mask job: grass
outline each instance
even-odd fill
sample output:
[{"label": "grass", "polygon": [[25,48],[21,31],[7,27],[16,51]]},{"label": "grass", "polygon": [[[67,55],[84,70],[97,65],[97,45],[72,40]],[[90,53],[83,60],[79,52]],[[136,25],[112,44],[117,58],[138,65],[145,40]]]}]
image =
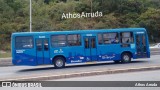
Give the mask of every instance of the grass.
[{"label": "grass", "polygon": [[11,57],[11,52],[8,52],[4,53],[0,53],[0,58],[4,58]]}]

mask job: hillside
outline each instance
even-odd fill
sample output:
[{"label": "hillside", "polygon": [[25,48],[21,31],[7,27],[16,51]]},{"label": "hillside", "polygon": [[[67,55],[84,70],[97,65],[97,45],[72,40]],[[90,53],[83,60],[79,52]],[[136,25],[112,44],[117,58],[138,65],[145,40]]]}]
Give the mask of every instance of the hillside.
[{"label": "hillside", "polygon": [[[143,27],[147,29],[149,36],[150,42],[159,42],[160,32],[160,0],[32,0],[32,23],[33,31],[53,31],[62,30],[93,29],[117,28],[136,27]],[[12,33],[17,32],[25,32],[29,31],[29,0],[0,0],[0,49],[6,50],[10,50],[10,37]],[[74,17],[70,18],[62,18],[64,13],[65,15],[70,13],[73,14],[91,13],[95,13],[98,12],[102,12],[102,16],[95,17],[91,17],[91,16],[79,18],[78,15],[75,19]]]}]

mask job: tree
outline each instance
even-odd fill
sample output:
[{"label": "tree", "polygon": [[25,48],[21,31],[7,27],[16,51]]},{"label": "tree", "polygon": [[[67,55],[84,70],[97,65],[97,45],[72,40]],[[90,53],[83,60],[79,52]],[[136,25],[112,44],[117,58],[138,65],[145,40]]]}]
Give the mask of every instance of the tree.
[{"label": "tree", "polygon": [[148,9],[145,13],[141,14],[141,16],[139,18],[140,21],[139,26],[144,27],[148,30],[150,38],[151,38],[152,34],[156,39],[156,40],[160,41],[158,39],[160,38],[158,38],[160,35],[160,9],[148,8]]}]

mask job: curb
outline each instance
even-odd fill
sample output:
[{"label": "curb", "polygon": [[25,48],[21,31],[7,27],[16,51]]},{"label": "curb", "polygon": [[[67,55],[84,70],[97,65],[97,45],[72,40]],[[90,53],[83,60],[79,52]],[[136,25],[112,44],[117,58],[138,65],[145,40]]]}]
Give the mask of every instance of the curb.
[{"label": "curb", "polygon": [[0,67],[13,66],[12,63],[11,59],[13,58],[0,58]]},{"label": "curb", "polygon": [[91,76],[100,75],[109,74],[124,73],[129,72],[144,71],[155,70],[159,70],[160,68],[160,66],[151,66],[147,67],[134,68],[120,69],[113,69],[112,71],[112,69],[100,71],[85,72],[76,73],[64,74],[56,75],[42,76],[32,77],[20,78],[10,79],[0,80],[1,81],[35,81],[50,80],[60,79],[69,78],[78,77]]}]

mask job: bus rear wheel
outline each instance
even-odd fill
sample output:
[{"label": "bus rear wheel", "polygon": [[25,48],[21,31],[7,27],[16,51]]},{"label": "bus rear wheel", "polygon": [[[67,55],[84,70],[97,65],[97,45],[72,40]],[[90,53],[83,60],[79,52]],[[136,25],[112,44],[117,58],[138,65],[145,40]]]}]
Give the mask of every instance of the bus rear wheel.
[{"label": "bus rear wheel", "polygon": [[56,57],[53,62],[55,68],[59,69],[60,68],[64,68],[65,66],[65,59],[62,57]]},{"label": "bus rear wheel", "polygon": [[128,53],[123,53],[121,56],[121,62],[123,63],[127,63],[131,62],[131,55]]}]

